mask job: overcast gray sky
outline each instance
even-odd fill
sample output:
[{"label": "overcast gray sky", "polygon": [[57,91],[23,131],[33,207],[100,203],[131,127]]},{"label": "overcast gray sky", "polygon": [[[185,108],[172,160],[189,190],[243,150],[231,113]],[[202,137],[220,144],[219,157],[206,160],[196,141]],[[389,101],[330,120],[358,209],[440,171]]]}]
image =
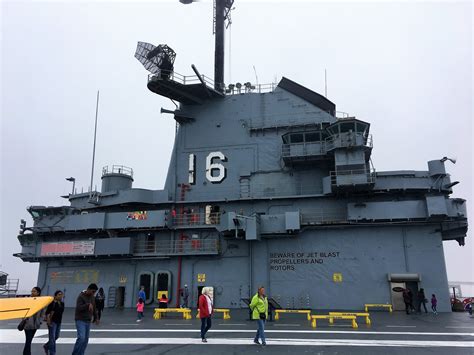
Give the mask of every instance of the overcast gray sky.
[{"label": "overcast gray sky", "polygon": [[[22,250],[16,238],[21,217],[31,223],[26,207],[32,205],[62,205],[68,202],[58,196],[70,193],[70,184],[64,178],[74,176],[79,188],[87,188],[90,178],[96,91],[101,90],[95,176],[94,183],[100,187],[100,169],[107,164],[123,164],[134,168],[134,186],[158,190],[163,187],[173,143],[174,123],[170,115],[159,115],[160,107],[173,108],[172,102],[148,91],[146,87],[147,73],[133,56],[138,40],[157,44],[166,43],[176,51],[175,71],[185,75],[193,75],[190,65],[194,63],[202,74],[213,77],[212,1],[205,1],[185,6],[176,1],[89,1],[1,1],[1,235],[0,269],[20,279],[20,288],[28,290],[36,282],[37,264],[24,263],[11,255]],[[427,170],[427,161],[445,156],[458,158],[457,165],[446,164],[453,179],[462,182],[455,187],[453,196],[467,199],[471,226],[474,222],[472,211],[473,98],[472,94],[472,2],[411,2],[255,1],[236,0],[231,29],[227,34],[225,83],[255,81],[254,65],[260,83],[270,83],[284,76],[324,95],[324,69],[328,74],[328,97],[339,109],[370,123],[374,141],[373,160],[376,170]],[[473,261],[474,241],[470,230],[464,247],[458,247],[456,242],[444,242],[449,280],[474,281]]]}]

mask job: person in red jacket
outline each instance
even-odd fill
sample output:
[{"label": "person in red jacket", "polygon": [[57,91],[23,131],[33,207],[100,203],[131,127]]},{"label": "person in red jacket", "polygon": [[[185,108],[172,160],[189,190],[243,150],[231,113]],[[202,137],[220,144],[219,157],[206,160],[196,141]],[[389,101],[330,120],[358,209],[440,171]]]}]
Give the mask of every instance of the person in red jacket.
[{"label": "person in red jacket", "polygon": [[202,294],[200,295],[198,305],[199,309],[199,313],[201,321],[201,336],[202,342],[207,342],[206,335],[207,331],[211,328],[212,323],[211,322],[211,316],[213,312],[213,307],[212,300],[209,294],[209,288],[205,286],[202,290]]}]

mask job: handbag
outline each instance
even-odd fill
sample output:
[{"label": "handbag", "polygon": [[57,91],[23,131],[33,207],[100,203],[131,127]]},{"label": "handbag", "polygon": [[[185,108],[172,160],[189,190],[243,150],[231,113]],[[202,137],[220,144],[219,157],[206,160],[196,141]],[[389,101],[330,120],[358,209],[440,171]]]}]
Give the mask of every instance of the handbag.
[{"label": "handbag", "polygon": [[24,330],[27,319],[26,317],[24,320],[23,318],[19,324],[18,324],[17,328],[19,331],[23,331]]},{"label": "handbag", "polygon": [[262,312],[264,313],[259,313],[259,316],[260,320],[266,320],[266,313]]}]

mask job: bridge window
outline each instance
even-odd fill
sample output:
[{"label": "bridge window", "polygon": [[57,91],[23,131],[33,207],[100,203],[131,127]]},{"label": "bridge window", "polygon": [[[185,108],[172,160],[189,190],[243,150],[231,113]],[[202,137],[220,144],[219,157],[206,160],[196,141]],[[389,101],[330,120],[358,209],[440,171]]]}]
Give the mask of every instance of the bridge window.
[{"label": "bridge window", "polygon": [[305,142],[317,142],[321,140],[320,137],[320,132],[308,132],[306,133],[305,134]]},{"label": "bridge window", "polygon": [[290,137],[291,143],[302,143],[304,142],[304,138],[302,133],[292,133]]}]

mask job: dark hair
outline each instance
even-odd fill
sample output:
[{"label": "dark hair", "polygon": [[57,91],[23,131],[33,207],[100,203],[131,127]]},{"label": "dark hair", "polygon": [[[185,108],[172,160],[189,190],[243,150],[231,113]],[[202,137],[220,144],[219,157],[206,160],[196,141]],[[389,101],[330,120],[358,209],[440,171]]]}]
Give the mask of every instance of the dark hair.
[{"label": "dark hair", "polygon": [[64,293],[62,292],[64,291],[59,290],[55,291],[54,296],[56,296],[60,293]]},{"label": "dark hair", "polygon": [[35,289],[38,293],[38,295],[41,295],[41,288],[37,286],[32,288]]},{"label": "dark hair", "polygon": [[436,297],[435,294],[432,294],[432,297]]},{"label": "dark hair", "polygon": [[141,297],[138,299],[138,303],[143,303],[144,301]]},{"label": "dark hair", "polygon": [[87,288],[88,290],[92,290],[96,291],[98,290],[98,286],[94,283],[91,283]]}]

